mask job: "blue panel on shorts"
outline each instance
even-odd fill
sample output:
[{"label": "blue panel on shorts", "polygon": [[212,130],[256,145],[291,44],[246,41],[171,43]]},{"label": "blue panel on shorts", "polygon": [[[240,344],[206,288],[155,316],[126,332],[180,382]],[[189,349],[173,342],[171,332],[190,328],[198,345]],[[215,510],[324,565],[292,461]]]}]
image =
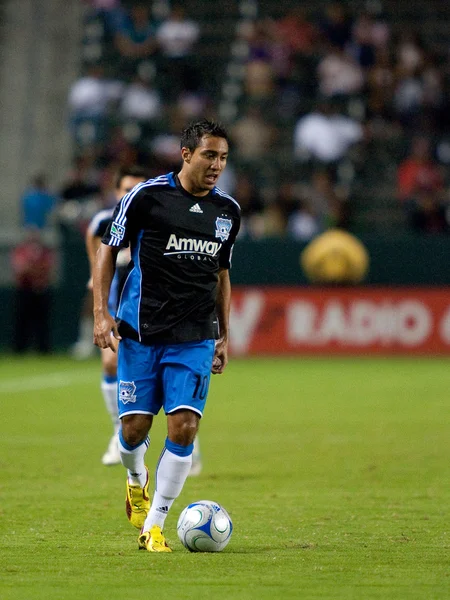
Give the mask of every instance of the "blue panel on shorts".
[{"label": "blue panel on shorts", "polygon": [[190,409],[202,416],[208,392],[215,344],[214,340],[208,340],[171,345],[157,345],[147,346],[126,338],[119,343],[118,377],[119,393],[119,416],[136,413],[156,415],[162,407],[166,414],[184,408]]}]

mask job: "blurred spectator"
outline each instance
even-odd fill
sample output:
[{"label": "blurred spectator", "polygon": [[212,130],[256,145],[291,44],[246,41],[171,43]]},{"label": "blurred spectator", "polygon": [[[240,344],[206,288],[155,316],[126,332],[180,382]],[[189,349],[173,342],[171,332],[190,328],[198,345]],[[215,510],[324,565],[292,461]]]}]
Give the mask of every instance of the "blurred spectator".
[{"label": "blurred spectator", "polygon": [[164,21],[158,29],[156,37],[163,56],[173,59],[186,59],[186,63],[193,54],[195,45],[200,35],[200,29],[198,24],[194,21],[186,17],[184,6],[177,4],[173,6],[168,18]]},{"label": "blurred spectator", "polygon": [[325,164],[335,163],[343,158],[351,146],[362,140],[364,135],[363,127],[356,120],[338,113],[334,103],[326,101],[320,103],[317,108],[299,119],[294,129],[294,152],[297,159],[303,159],[313,158]]},{"label": "blurred spectator", "polygon": [[200,91],[195,91],[183,90],[178,96],[175,103],[175,109],[182,115],[186,122],[188,122],[199,118],[208,111],[210,99],[207,94],[203,93]]},{"label": "blurred spectator", "polygon": [[239,234],[240,238],[245,237],[253,239],[258,239],[264,235],[264,221],[263,217],[264,205],[260,192],[256,186],[254,179],[246,173],[240,173],[237,177],[234,195],[241,208],[241,226]]},{"label": "blurred spectator", "polygon": [[21,199],[22,217],[22,222],[25,227],[43,229],[49,224],[49,218],[56,206],[56,197],[50,192],[48,188],[45,174],[41,173],[33,178],[31,182],[30,187],[26,190]]},{"label": "blurred spectator", "polygon": [[276,22],[276,28],[293,54],[296,55],[310,54],[314,49],[318,39],[319,34],[315,26],[307,19],[305,11],[301,6],[297,6],[288,11],[283,17]]},{"label": "blurred spectator", "polygon": [[263,62],[268,64],[272,72],[271,77],[281,85],[291,73],[293,65],[291,48],[284,38],[275,21],[267,18],[256,22],[241,31],[248,45],[248,55],[247,60],[248,64]]},{"label": "blurred spectator", "polygon": [[423,52],[410,70],[403,68],[398,70],[398,76],[394,94],[394,103],[397,115],[404,127],[412,128],[416,130],[427,129],[435,132],[446,119],[442,119],[446,103],[444,88],[444,69],[438,63],[438,59],[431,54]]},{"label": "blurred spectator", "polygon": [[122,22],[115,36],[115,46],[121,56],[126,58],[137,59],[141,59],[151,56],[156,51],[156,41],[155,37],[156,31],[155,25],[152,23],[149,5],[145,2],[137,2],[132,4],[125,14]]},{"label": "blurred spectator", "polygon": [[383,48],[379,48],[375,54],[375,63],[369,71],[367,79],[367,104],[368,112],[371,117],[376,116],[380,116],[386,118],[392,118],[392,102],[395,78],[394,71],[389,51]]},{"label": "blurred spectator", "polygon": [[416,73],[423,63],[424,55],[423,45],[419,37],[416,33],[403,28],[395,45],[396,63],[396,69],[400,77],[406,76],[410,76]]},{"label": "blurred spectator", "polygon": [[344,49],[351,40],[352,32],[352,19],[348,13],[346,8],[344,2],[335,1],[328,4],[325,9],[325,13],[320,22],[320,29],[325,40],[334,47],[338,47]]},{"label": "blurred spectator", "polygon": [[11,259],[16,288],[14,305],[16,310],[13,344],[13,350],[18,353],[23,353],[34,343],[39,352],[48,353],[51,349],[50,337],[51,289],[51,280],[55,262],[54,251],[43,243],[40,231],[34,227],[27,231],[25,239],[13,249]]},{"label": "blurred spectator", "polygon": [[119,99],[123,87],[120,81],[109,80],[105,78],[105,72],[103,67],[99,64],[88,67],[87,73],[73,83],[70,90],[68,99],[70,112],[73,119],[90,118],[98,118],[106,115],[110,107],[111,103]]},{"label": "blurred spectator", "polygon": [[320,62],[317,68],[317,76],[319,83],[319,90],[322,95],[327,97],[340,96],[347,96],[360,93],[364,85],[364,74],[359,64],[339,46],[333,46]]},{"label": "blurred spectator", "polygon": [[123,83],[119,81],[106,79],[104,69],[101,65],[89,66],[86,74],[74,82],[69,92],[68,102],[71,128],[77,141],[81,145],[100,142],[106,138],[108,126],[108,115],[119,100],[123,87]]},{"label": "blurred spectator", "polygon": [[426,137],[420,136],[413,138],[410,151],[409,156],[402,161],[398,167],[397,174],[397,194],[399,199],[404,203],[415,199],[419,194],[428,193],[434,194],[443,192],[444,186],[444,182],[439,164],[432,158],[430,142]]},{"label": "blurred spectator", "polygon": [[267,122],[259,108],[255,106],[250,106],[244,115],[238,119],[230,129],[230,135],[235,145],[238,160],[248,165],[254,165],[270,156],[272,146],[276,139],[277,132],[274,126]]},{"label": "blurred spectator", "polygon": [[282,231],[283,235],[287,233],[292,233],[289,227],[289,222],[292,216],[299,210],[301,203],[296,185],[293,180],[287,179],[278,186],[274,200],[271,204],[272,207],[277,207],[278,215],[274,214],[282,226]]},{"label": "blurred spectator", "polygon": [[102,157],[103,161],[107,164],[114,163],[117,169],[117,165],[128,166],[138,162],[138,150],[135,144],[126,136],[126,128],[120,125],[118,125],[112,128],[107,144],[105,145]]},{"label": "blurred spectator", "polygon": [[423,99],[423,93],[421,81],[417,75],[402,77],[397,83],[394,94],[394,103],[395,111],[400,121],[404,127],[406,127],[413,124],[420,111]]},{"label": "blurred spectator", "polygon": [[185,120],[183,115],[178,108],[170,113],[168,128],[164,131],[156,135],[152,140],[151,145],[151,149],[154,161],[157,163],[159,170],[168,172],[170,171],[179,170],[181,162],[180,147],[180,133],[185,125]]},{"label": "blurred spectator", "polygon": [[149,83],[142,78],[136,75],[134,81],[126,86],[123,93],[120,105],[120,115],[126,119],[134,119],[140,121],[151,121],[161,117],[162,111],[162,105],[159,92]]},{"label": "blurred spectator", "polygon": [[272,102],[276,88],[276,78],[274,70],[271,64],[265,60],[259,58],[248,61],[245,67],[244,84],[245,93],[249,102],[259,102],[268,104]]},{"label": "blurred spectator", "polygon": [[289,236],[299,241],[305,242],[310,240],[321,232],[320,222],[314,210],[309,202],[305,201],[299,201],[298,205],[294,212],[289,216],[287,224],[287,232]]},{"label": "blurred spectator", "polygon": [[200,35],[200,27],[195,21],[186,17],[184,6],[175,4],[168,17],[158,29],[156,36],[160,53],[159,63],[161,73],[167,80],[166,88],[168,96],[174,98],[184,90],[195,91],[201,87],[201,77],[195,63],[195,47]]},{"label": "blurred spectator", "polygon": [[353,56],[361,67],[366,68],[373,66],[375,62],[375,53],[376,51],[375,42],[373,38],[373,32],[374,22],[371,15],[367,13],[364,13],[359,16],[354,24],[352,34],[352,38],[350,46],[351,55]]},{"label": "blurred spectator", "polygon": [[313,171],[310,182],[298,184],[298,194],[300,199],[308,203],[316,216],[321,230],[323,230],[335,227],[344,228],[348,228],[348,209],[347,192],[341,187],[335,186],[330,175],[327,170],[323,169]]}]

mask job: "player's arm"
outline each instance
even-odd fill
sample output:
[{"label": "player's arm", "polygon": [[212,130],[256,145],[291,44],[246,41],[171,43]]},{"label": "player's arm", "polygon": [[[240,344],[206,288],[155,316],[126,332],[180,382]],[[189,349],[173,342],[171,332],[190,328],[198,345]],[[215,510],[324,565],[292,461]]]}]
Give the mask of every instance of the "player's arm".
[{"label": "player's arm", "polygon": [[101,348],[110,348],[114,351],[116,351],[117,344],[114,339],[120,340],[117,325],[114,319],[108,311],[108,301],[111,284],[114,276],[116,259],[120,248],[101,243],[97,252],[93,270],[94,328],[94,343]]},{"label": "player's arm", "polygon": [[229,274],[229,270],[224,268],[219,270],[216,303],[216,312],[219,324],[220,338],[216,343],[215,352],[212,369],[212,374],[221,374],[224,370],[228,362],[229,321],[231,297],[231,286]]}]

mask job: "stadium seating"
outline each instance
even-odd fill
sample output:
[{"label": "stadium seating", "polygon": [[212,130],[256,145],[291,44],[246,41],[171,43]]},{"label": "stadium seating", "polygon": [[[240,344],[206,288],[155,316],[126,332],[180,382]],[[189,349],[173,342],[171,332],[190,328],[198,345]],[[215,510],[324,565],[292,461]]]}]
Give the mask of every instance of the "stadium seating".
[{"label": "stadium seating", "polygon": [[[219,116],[230,122],[242,113],[246,105],[246,98],[242,88],[242,59],[236,36],[238,23],[254,11],[257,18],[269,16],[277,19],[299,3],[294,0],[284,0],[275,3],[271,0],[252,2],[248,0],[235,0],[224,3],[206,3],[201,0],[189,2],[188,15],[200,25],[201,37],[196,49],[196,65],[202,73],[203,86],[213,105],[219,107]],[[398,231],[407,227],[404,214],[395,196],[396,167],[405,154],[408,143],[408,132],[381,141],[374,139],[369,142],[362,157],[355,158],[350,154],[342,163],[340,172],[345,183],[351,184],[351,228],[357,231]],[[436,0],[385,0],[379,3],[393,36],[403,30],[419,31],[427,47],[439,56],[447,58],[449,11],[447,3]],[[309,165],[295,162],[292,157],[292,132],[298,115],[306,112],[314,105],[316,90],[310,82],[310,70],[299,69],[292,83],[301,89],[295,112],[285,118],[276,117],[275,123],[280,132],[279,140],[273,154],[274,165],[279,178],[285,176],[308,177]],[[90,10],[85,10],[82,55],[85,65],[97,61],[107,65],[109,75],[123,78],[125,74],[114,71],[117,57],[105,16]],[[147,147],[151,137],[167,129],[167,119],[163,118],[147,127],[130,128],[130,123],[123,124],[134,134],[137,143]],[[159,71],[157,58],[148,61],[156,71],[155,83],[162,92],[166,102],[170,105],[170,82]],[[313,21],[317,21],[328,2],[324,0],[307,0],[301,4]],[[344,107],[346,112],[364,111],[365,97],[355,97]],[[361,10],[361,2],[351,0],[346,4],[355,15]]]}]

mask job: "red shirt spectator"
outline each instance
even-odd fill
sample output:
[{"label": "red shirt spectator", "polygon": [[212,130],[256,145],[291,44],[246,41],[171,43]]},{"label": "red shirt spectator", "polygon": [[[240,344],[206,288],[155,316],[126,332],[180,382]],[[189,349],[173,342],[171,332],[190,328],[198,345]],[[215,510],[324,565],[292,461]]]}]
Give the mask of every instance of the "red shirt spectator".
[{"label": "red shirt spectator", "polygon": [[308,54],[312,52],[318,39],[318,32],[314,25],[307,20],[305,12],[301,7],[293,8],[285,17],[277,21],[276,25],[278,32],[294,54]]},{"label": "red shirt spectator", "polygon": [[38,234],[34,231],[30,231],[26,239],[12,250],[12,266],[16,281],[17,288],[31,290],[39,292],[47,289],[50,285],[52,272],[54,265],[54,255],[53,251],[42,243]]},{"label": "red shirt spectator", "polygon": [[413,140],[411,154],[399,165],[397,174],[398,196],[401,201],[404,201],[415,196],[421,192],[439,192],[443,190],[443,178],[438,164],[434,162],[430,154],[430,146],[428,138],[418,137]]}]

